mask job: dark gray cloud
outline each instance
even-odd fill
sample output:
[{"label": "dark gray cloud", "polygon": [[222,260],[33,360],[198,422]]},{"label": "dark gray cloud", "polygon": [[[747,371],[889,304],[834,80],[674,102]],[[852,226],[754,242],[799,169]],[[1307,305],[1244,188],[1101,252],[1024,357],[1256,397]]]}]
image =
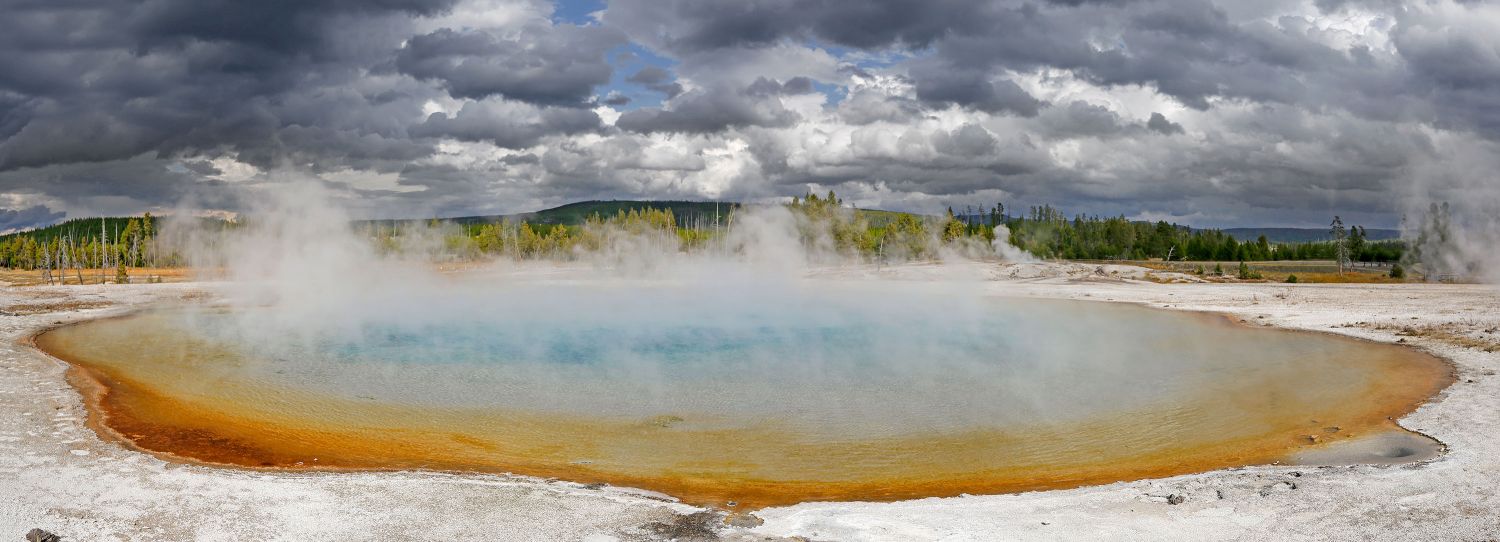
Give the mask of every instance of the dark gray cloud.
[{"label": "dark gray cloud", "polygon": [[695,50],[767,45],[786,38],[815,38],[854,48],[880,48],[895,45],[916,48],[924,47],[955,31],[972,32],[982,31],[989,3],[964,0],[884,0],[852,3],[829,0],[765,0],[750,2],[682,0],[613,0],[604,20],[629,31],[650,28],[649,36],[638,38],[650,44],[678,53]]},{"label": "dark gray cloud", "polygon": [[[1321,106],[1340,106],[1339,93],[1380,91],[1392,96],[1410,90],[1409,83],[1390,82],[1389,66],[1362,65],[1357,55],[1315,39],[1319,33],[1300,25],[1275,26],[1262,19],[1232,20],[1223,6],[1198,0],[1015,2],[930,2],[883,0],[851,4],[818,0],[784,0],[767,2],[616,0],[604,18],[642,41],[681,55],[737,47],[761,47],[787,40],[815,40],[854,48],[934,48],[935,57],[912,71],[922,93],[958,105],[980,104],[988,110],[1003,110],[1016,91],[1005,85],[1002,70],[1025,72],[1042,69],[1063,69],[1101,86],[1149,85],[1193,108],[1206,109],[1211,98],[1236,98],[1283,103],[1315,102]],[[1483,42],[1459,39],[1451,43],[1412,45],[1422,51],[1436,49],[1435,57],[1461,61],[1423,63],[1439,78],[1483,84],[1493,71],[1493,55],[1486,55]],[[1416,21],[1402,21],[1394,35]],[[1358,87],[1338,85],[1357,79]]]},{"label": "dark gray cloud", "polygon": [[615,107],[619,107],[627,105],[632,101],[630,97],[616,91],[612,91],[601,100],[600,103]]},{"label": "dark gray cloud", "polygon": [[59,221],[65,217],[66,213],[59,211],[54,211],[44,205],[37,205],[29,207],[16,209],[0,208],[0,232],[5,232],[48,225]]},{"label": "dark gray cloud", "polygon": [[149,209],[170,208],[187,197],[214,208],[233,209],[239,205],[240,195],[232,184],[215,178],[220,172],[205,164],[198,163],[189,168],[174,160],[137,157],[126,160],[57,164],[18,170],[0,171],[0,193],[20,195],[22,199],[61,202],[47,206],[74,216],[136,213]]},{"label": "dark gray cloud", "polygon": [[916,118],[923,113],[920,104],[915,100],[900,96],[894,96],[872,91],[862,91],[853,93],[838,105],[837,113],[841,121],[855,125],[864,125],[876,122],[901,122]]},{"label": "dark gray cloud", "polygon": [[668,99],[675,97],[683,92],[683,86],[675,80],[669,71],[657,66],[646,66],[630,76],[626,80],[633,83],[639,84],[651,90],[665,94]]},{"label": "dark gray cloud", "polygon": [[1008,113],[1027,117],[1036,115],[1043,104],[1009,79],[997,79],[987,73],[925,64],[913,68],[916,96],[922,102],[940,107],[955,105],[989,113]]},{"label": "dark gray cloud", "polygon": [[396,66],[402,72],[422,79],[440,81],[453,97],[477,99],[495,96],[544,105],[583,105],[592,95],[594,88],[609,81],[614,71],[604,56],[607,51],[626,42],[617,30],[602,27],[565,25],[549,26],[538,24],[529,26],[513,38],[486,31],[460,31],[444,29],[411,38],[396,59]]},{"label": "dark gray cloud", "polygon": [[597,130],[601,124],[597,114],[590,110],[574,108],[554,107],[538,108],[517,103],[485,101],[468,103],[452,117],[441,113],[434,113],[423,123],[412,128],[411,134],[418,137],[444,137],[467,141],[487,141],[501,148],[524,148],[536,145],[545,135],[572,134]]},{"label": "dark gray cloud", "polygon": [[[238,2],[157,0],[133,5],[115,2],[24,3],[6,7],[7,17],[0,18],[0,165],[0,170],[79,162],[121,160],[142,154],[173,155],[229,150],[281,161],[280,130],[297,125],[343,133],[323,135],[319,140],[404,137],[399,126],[380,126],[377,117],[359,109],[419,116],[420,102],[402,111],[392,103],[414,88],[397,84],[387,88],[361,80],[369,68],[386,60],[402,38],[401,31],[413,17],[438,13],[451,7],[452,1],[393,0],[367,3],[340,1],[285,2],[275,5]],[[283,108],[294,105],[319,114],[313,118],[282,118],[300,114]]]},{"label": "dark gray cloud", "polygon": [[1107,107],[1082,101],[1073,101],[1066,104],[1048,108],[1039,118],[1039,127],[1038,132],[1045,136],[1057,138],[1095,137],[1107,137],[1120,134],[1124,128],[1121,117],[1115,112]]},{"label": "dark gray cloud", "polygon": [[669,71],[658,66],[646,66],[627,78],[627,81],[644,85],[655,85],[671,81],[673,78]]},{"label": "dark gray cloud", "polygon": [[745,93],[754,96],[767,96],[809,94],[814,92],[812,81],[806,77],[799,76],[790,78],[785,83],[763,77],[759,77],[746,88]]},{"label": "dark gray cloud", "polygon": [[1185,133],[1184,128],[1179,124],[1169,121],[1165,116],[1158,112],[1153,112],[1150,117],[1147,123],[1148,129],[1165,135],[1180,134]]},{"label": "dark gray cloud", "polygon": [[745,88],[736,90],[720,89],[690,91],[670,100],[664,108],[643,108],[624,113],[615,124],[622,129],[637,132],[711,133],[744,126],[783,127],[796,123],[800,118],[797,114],[785,108],[778,97],[786,91],[786,85],[762,78]]},{"label": "dark gray cloud", "polygon": [[[1493,5],[1488,5],[1491,11],[1486,19],[1464,18],[1462,14],[1439,15],[1411,10],[1397,10],[1396,24],[1390,33],[1392,42],[1409,68],[1412,78],[1404,85],[1389,87],[1389,92],[1400,92],[1407,96],[1424,96],[1442,123],[1458,127],[1474,129],[1493,139],[1500,139],[1500,94],[1495,91],[1500,85],[1500,40],[1494,31],[1494,24],[1500,21],[1500,15],[1495,15]],[[1382,102],[1376,99],[1372,107],[1379,107]]]},{"label": "dark gray cloud", "polygon": [[987,156],[993,153],[998,143],[997,139],[982,127],[975,124],[967,124],[949,132],[940,132],[935,135],[933,143],[935,150],[948,155],[967,157],[980,157]]},{"label": "dark gray cloud", "polygon": [[[753,0],[608,0],[599,21],[560,25],[545,0],[518,0],[500,7],[471,0],[142,0],[0,1],[0,195],[29,214],[40,201],[50,213],[129,212],[168,205],[186,192],[209,204],[231,207],[279,170],[319,177],[377,211],[405,215],[520,210],[573,197],[770,197],[801,193],[810,184],[845,189],[871,205],[919,207],[967,197],[1012,198],[1090,212],[1141,212],[1248,222],[1260,216],[1296,222],[1332,211],[1395,220],[1399,199],[1495,192],[1493,172],[1500,169],[1500,8],[1487,2],[1355,0],[1129,0]],[[633,108],[642,88],[665,98],[660,106]]]},{"label": "dark gray cloud", "polygon": [[191,42],[230,43],[261,51],[272,51],[288,55],[305,54],[308,50],[328,50],[328,26],[342,18],[378,16],[395,13],[431,15],[452,7],[453,0],[274,0],[270,2],[244,2],[236,0],[149,0],[128,8],[128,15],[118,22],[139,38],[138,42],[149,48],[161,46],[176,48]]}]

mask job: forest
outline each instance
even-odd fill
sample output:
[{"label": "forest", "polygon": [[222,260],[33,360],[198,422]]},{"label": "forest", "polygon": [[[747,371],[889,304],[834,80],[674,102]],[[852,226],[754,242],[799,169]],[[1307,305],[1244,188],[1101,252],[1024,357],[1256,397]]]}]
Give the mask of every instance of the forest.
[{"label": "forest", "polygon": [[[1068,216],[1050,205],[1032,206],[1017,217],[1000,204],[974,212],[933,216],[852,208],[831,191],[825,197],[810,193],[783,205],[793,219],[800,242],[812,254],[849,261],[882,262],[934,259],[944,251],[979,257],[989,255],[997,232],[1011,245],[1042,259],[1209,261],[1340,260],[1347,262],[1397,262],[1403,258],[1403,242],[1391,240],[1374,242],[1366,240],[1362,226],[1346,228],[1335,218],[1329,241],[1273,243],[1264,238],[1240,240],[1217,229],[1196,229],[1174,223],[1133,221],[1124,217]],[[503,258],[520,259],[571,259],[620,246],[676,252],[730,250],[736,222],[752,205],[636,202],[629,204],[563,206],[567,213],[532,213],[518,220],[471,217],[447,220],[359,222],[353,227],[383,253],[421,251],[433,260],[462,261]],[[113,270],[123,280],[127,268],[183,266],[183,255],[160,240],[160,220],[150,216],[76,219],[51,226],[0,236],[0,268],[43,271],[45,279],[59,273],[75,273],[81,282],[85,270]],[[229,233],[245,224],[202,219],[192,226]],[[673,211],[691,209],[684,217]]]},{"label": "forest", "polygon": [[61,280],[72,272],[80,283],[84,282],[86,269],[91,278],[103,282],[107,269],[115,282],[125,282],[129,267],[159,267],[180,265],[180,258],[174,253],[163,254],[157,242],[157,220],[149,212],[140,217],[116,217],[75,219],[51,226],[0,236],[0,268],[42,271],[44,281]]},{"label": "forest", "polygon": [[1023,217],[1008,217],[1002,205],[998,205],[986,214],[989,222],[981,221],[980,228],[1003,224],[1010,230],[1010,243],[1041,258],[1105,260],[1242,261],[1298,260],[1333,260],[1341,255],[1348,262],[1396,262],[1403,258],[1403,245],[1399,240],[1367,241],[1363,227],[1355,226],[1343,229],[1342,223],[1330,226],[1330,240],[1298,243],[1272,243],[1263,235],[1253,240],[1240,240],[1217,229],[1195,229],[1162,221],[1154,222],[1131,221],[1123,217],[1076,216],[1070,219],[1053,207],[1044,205],[1029,208]]}]

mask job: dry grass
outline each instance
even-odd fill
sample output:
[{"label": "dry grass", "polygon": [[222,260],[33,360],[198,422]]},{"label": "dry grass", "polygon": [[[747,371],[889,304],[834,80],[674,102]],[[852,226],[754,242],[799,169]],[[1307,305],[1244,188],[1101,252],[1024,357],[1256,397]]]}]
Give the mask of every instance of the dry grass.
[{"label": "dry grass", "polygon": [[[1261,274],[1261,279],[1242,280],[1237,277],[1239,262],[1190,262],[1149,260],[1145,261],[1116,261],[1111,263],[1135,265],[1158,271],[1174,272],[1194,275],[1209,281],[1218,282],[1285,282],[1289,275],[1296,275],[1301,283],[1335,283],[1392,284],[1408,282],[1404,279],[1389,278],[1389,267],[1366,267],[1358,266],[1346,269],[1342,274],[1338,273],[1337,266],[1330,260],[1245,262],[1251,270]],[[1225,275],[1217,276],[1210,274],[1216,265],[1222,266]],[[1195,275],[1195,271],[1201,266],[1207,273],[1203,275]]]},{"label": "dry grass", "polygon": [[21,316],[48,313],[103,308],[111,306],[113,302],[94,300],[72,300],[51,303],[45,302],[20,303],[7,306],[0,310],[0,312],[8,315]]},{"label": "dry grass", "polygon": [[[1365,272],[1348,272],[1341,274],[1334,272],[1308,272],[1306,273],[1296,273],[1299,282],[1314,283],[1347,283],[1370,284],[1398,284],[1410,282],[1406,279],[1391,278],[1388,274],[1381,274]],[[1272,282],[1286,282],[1287,276],[1295,273],[1287,273],[1280,275],[1262,273]]]},{"label": "dry grass", "polygon": [[[183,282],[193,280],[195,273],[193,269],[184,267],[168,268],[149,268],[134,267],[126,269],[132,283],[146,283],[153,278],[160,278],[162,282]],[[31,286],[48,284],[43,279],[42,271],[38,270],[31,271],[7,269],[0,269],[0,282],[15,286]],[[82,269],[82,284],[99,284],[101,279],[106,283],[114,283],[115,269],[100,270],[96,269]],[[76,285],[80,284],[78,271],[69,270],[65,273],[58,273],[54,278],[53,284]]]},{"label": "dry grass", "polygon": [[1476,323],[1460,323],[1406,324],[1395,322],[1359,322],[1347,325],[1350,327],[1358,326],[1379,330],[1394,331],[1396,335],[1403,337],[1402,343],[1405,337],[1423,338],[1455,346],[1479,350],[1486,352],[1500,352],[1500,327],[1485,327]]},{"label": "dry grass", "polygon": [[190,302],[202,302],[214,299],[214,296],[207,292],[194,290],[183,293],[179,298],[180,300]]}]

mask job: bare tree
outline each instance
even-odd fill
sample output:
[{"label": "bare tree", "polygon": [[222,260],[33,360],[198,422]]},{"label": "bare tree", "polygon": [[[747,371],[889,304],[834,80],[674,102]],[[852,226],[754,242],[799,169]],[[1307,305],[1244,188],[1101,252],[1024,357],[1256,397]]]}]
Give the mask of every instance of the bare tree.
[{"label": "bare tree", "polygon": [[105,242],[107,234],[106,223],[105,219],[101,216],[101,225],[100,234],[98,242],[99,264],[98,281],[99,285],[104,283],[104,269],[107,268],[107,252],[105,246]]},{"label": "bare tree", "polygon": [[84,255],[80,253],[77,246],[74,241],[74,236],[70,233],[68,239],[69,249],[74,255],[73,260],[76,275],[80,286],[84,284],[84,279],[82,274],[83,258]]},{"label": "bare tree", "polygon": [[49,285],[52,283],[52,279],[50,271],[52,255],[49,248],[44,241],[40,249],[42,260],[41,278]]}]

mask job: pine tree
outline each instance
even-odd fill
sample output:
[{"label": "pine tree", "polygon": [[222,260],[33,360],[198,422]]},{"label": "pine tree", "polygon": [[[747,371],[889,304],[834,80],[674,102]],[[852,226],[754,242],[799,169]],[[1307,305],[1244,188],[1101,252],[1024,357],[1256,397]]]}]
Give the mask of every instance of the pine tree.
[{"label": "pine tree", "polygon": [[1336,215],[1331,224],[1330,236],[1334,247],[1334,254],[1339,274],[1343,275],[1345,263],[1348,259],[1348,247],[1346,241],[1347,233],[1340,217]]},{"label": "pine tree", "polygon": [[1356,261],[1360,261],[1366,245],[1366,238],[1365,229],[1361,226],[1354,226],[1349,229],[1348,237],[1346,242],[1348,258],[1351,262]]}]

